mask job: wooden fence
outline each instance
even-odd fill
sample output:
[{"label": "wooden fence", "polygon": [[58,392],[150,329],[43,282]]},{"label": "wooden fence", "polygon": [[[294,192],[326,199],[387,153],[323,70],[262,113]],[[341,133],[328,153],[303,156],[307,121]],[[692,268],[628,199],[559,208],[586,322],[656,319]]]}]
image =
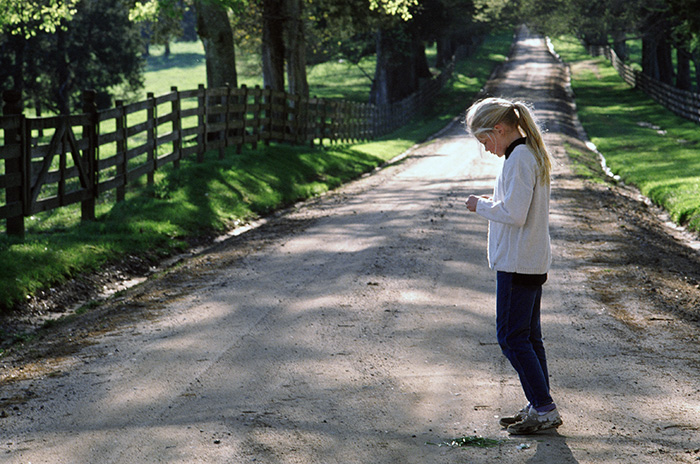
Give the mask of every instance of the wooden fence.
[{"label": "wooden fence", "polygon": [[624,63],[610,46],[588,46],[589,52],[593,55],[604,55],[611,63],[626,83],[643,91],[660,104],[681,117],[700,123],[700,93],[683,90],[654,79]]},{"label": "wooden fence", "polygon": [[7,235],[24,237],[24,217],[80,202],[83,221],[95,219],[95,199],[109,191],[116,191],[116,201],[123,201],[127,186],[144,175],[151,184],[156,170],[169,163],[179,166],[179,161],[189,156],[201,161],[205,152],[217,149],[221,158],[229,147],[235,147],[239,153],[244,144],[256,149],[259,143],[275,141],[299,144],[319,144],[370,140],[401,127],[432,102],[454,69],[454,62],[436,78],[424,81],[419,92],[395,104],[379,106],[354,102],[301,97],[267,89],[229,87],[180,91],[174,86],[168,94],[156,97],[150,93],[145,101],[129,104],[117,101],[114,108],[98,111],[95,105],[95,91],[84,91],[83,113],[77,115],[31,118],[23,115],[20,98],[15,92],[3,92],[4,114],[0,119],[0,182],[0,219],[5,219]]}]

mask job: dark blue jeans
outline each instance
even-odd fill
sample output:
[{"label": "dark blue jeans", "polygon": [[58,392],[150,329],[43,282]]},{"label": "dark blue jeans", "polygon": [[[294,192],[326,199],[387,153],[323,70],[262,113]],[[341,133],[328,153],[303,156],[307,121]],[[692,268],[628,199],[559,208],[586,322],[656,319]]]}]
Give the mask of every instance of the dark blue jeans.
[{"label": "dark blue jeans", "polygon": [[517,372],[526,397],[530,404],[536,408],[548,405],[553,402],[549,390],[549,379],[544,346],[542,340],[540,317],[540,306],[542,291],[542,285],[533,286],[513,284],[513,273],[497,272],[497,338],[502,351]]}]

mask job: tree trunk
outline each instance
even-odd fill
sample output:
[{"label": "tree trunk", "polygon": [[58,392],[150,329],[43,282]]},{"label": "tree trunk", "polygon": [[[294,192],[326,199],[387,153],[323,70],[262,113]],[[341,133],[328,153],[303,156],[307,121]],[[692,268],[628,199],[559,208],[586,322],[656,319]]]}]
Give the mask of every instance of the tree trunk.
[{"label": "tree trunk", "polygon": [[695,69],[695,75],[696,83],[695,90],[696,92],[700,92],[700,55],[696,52],[692,54],[692,59]]},{"label": "tree trunk", "polygon": [[613,34],[613,49],[619,58],[623,61],[627,61],[628,57],[628,49],[626,41],[626,37],[625,33],[617,32]]},{"label": "tree trunk", "polygon": [[651,78],[655,79],[659,79],[659,72],[657,48],[657,44],[655,39],[651,34],[647,34],[642,39],[642,70],[644,74]]},{"label": "tree trunk", "polygon": [[284,62],[285,56],[284,33],[284,0],[263,0],[262,49],[263,81],[264,87],[268,87],[274,90],[284,91]]},{"label": "tree trunk", "polygon": [[[211,89],[229,85],[237,88],[237,76],[235,62],[235,50],[233,40],[233,35],[226,9],[220,5],[208,0],[196,0],[195,5],[197,16],[197,32],[203,44],[205,52],[207,87]],[[207,140],[218,140],[226,135],[222,132],[210,132],[206,134]],[[207,120],[210,124],[222,121],[223,115],[208,115]],[[214,105],[222,102],[219,98],[211,98],[208,104]]]},{"label": "tree trunk", "polygon": [[287,0],[287,18],[286,29],[287,71],[288,89],[289,93],[299,95],[305,97],[309,97],[309,89],[306,70],[306,46],[304,25],[302,13],[303,13],[303,0]]},{"label": "tree trunk", "polygon": [[19,95],[23,95],[25,86],[25,74],[24,70],[27,45],[28,41],[24,37],[24,35],[16,34],[14,35],[10,34],[7,39],[10,46],[9,48],[14,55],[14,63],[12,64],[12,68],[9,74],[12,76],[13,85],[12,90],[19,92]]},{"label": "tree trunk", "polygon": [[432,73],[430,70],[425,50],[425,44],[420,40],[414,37],[413,44],[413,61],[414,61],[416,77],[419,78],[428,79],[432,78]]},{"label": "tree trunk", "polygon": [[441,34],[436,41],[437,49],[436,67],[441,69],[447,65],[450,62],[455,51],[454,43],[450,35],[446,35]]},{"label": "tree trunk", "polygon": [[237,76],[235,62],[235,50],[233,40],[233,35],[226,9],[215,2],[204,0],[197,0],[195,3],[197,15],[197,32],[204,46],[206,62],[207,87],[212,88],[221,87],[227,84],[237,88]]},{"label": "tree trunk", "polygon": [[677,63],[676,86],[677,88],[690,91],[692,88],[692,82],[690,65],[691,55],[683,46],[676,49],[677,53]]},{"label": "tree trunk", "polygon": [[56,59],[57,73],[58,78],[57,83],[58,87],[57,92],[57,98],[58,112],[65,115],[70,114],[70,105],[71,83],[69,67],[66,48],[66,31],[58,28],[56,37],[57,49]]},{"label": "tree trunk", "polygon": [[413,46],[411,42],[402,39],[400,31],[381,30],[377,32],[377,44],[375,77],[370,93],[370,102],[377,105],[393,103],[409,95],[418,89],[418,80],[416,74],[416,70]]},{"label": "tree trunk", "polygon": [[675,76],[672,58],[672,51],[671,46],[666,37],[661,37],[657,44],[657,50],[659,69],[659,80],[669,85],[673,85]]}]

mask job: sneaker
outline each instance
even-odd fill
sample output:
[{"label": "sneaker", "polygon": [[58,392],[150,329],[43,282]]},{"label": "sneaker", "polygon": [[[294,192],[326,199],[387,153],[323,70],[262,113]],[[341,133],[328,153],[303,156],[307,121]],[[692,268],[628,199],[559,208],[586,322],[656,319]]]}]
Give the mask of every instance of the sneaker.
[{"label": "sneaker", "polygon": [[539,414],[534,407],[532,407],[525,418],[521,421],[508,426],[507,430],[509,434],[518,435],[531,434],[540,431],[559,427],[563,422],[557,410],[557,408],[544,414]]},{"label": "sneaker", "polygon": [[529,404],[523,408],[513,416],[501,417],[499,420],[499,424],[503,427],[509,427],[507,426],[523,421],[527,416],[530,408]]}]

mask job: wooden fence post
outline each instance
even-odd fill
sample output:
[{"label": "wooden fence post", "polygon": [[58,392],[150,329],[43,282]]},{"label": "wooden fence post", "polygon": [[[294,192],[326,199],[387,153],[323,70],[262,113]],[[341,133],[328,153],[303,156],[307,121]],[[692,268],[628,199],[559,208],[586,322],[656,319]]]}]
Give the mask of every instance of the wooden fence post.
[{"label": "wooden fence post", "polygon": [[239,96],[239,101],[242,105],[242,112],[240,115],[241,122],[241,126],[239,131],[240,135],[240,142],[237,146],[236,151],[237,154],[241,154],[243,146],[246,142],[247,130],[247,123],[249,107],[249,94],[247,86],[244,84],[241,86],[242,96]]},{"label": "wooden fence post", "polygon": [[7,234],[22,239],[25,235],[24,215],[28,207],[27,200],[28,181],[29,175],[25,171],[29,162],[24,131],[24,121],[22,100],[20,91],[12,90],[5,90],[2,95],[4,103],[3,111],[4,115],[17,115],[20,121],[17,129],[5,130],[4,136],[6,145],[16,144],[20,147],[17,157],[6,159],[5,164],[5,172],[8,177],[15,175],[22,179],[19,186],[7,188],[6,193],[6,204],[21,202],[23,211],[17,216],[7,218],[6,223]]},{"label": "wooden fence post", "polygon": [[257,150],[258,142],[261,136],[261,129],[262,107],[263,102],[262,95],[262,90],[259,85],[255,85],[255,90],[254,105],[252,134],[253,136],[251,146],[253,150]]},{"label": "wooden fence post", "polygon": [[147,174],[147,182],[151,187],[154,183],[154,173],[157,167],[155,160],[156,148],[155,144],[156,136],[156,118],[155,97],[153,92],[147,92],[147,98],[149,102],[147,109],[147,120],[148,124],[147,133],[147,142],[148,146],[147,155],[147,164],[150,166]]},{"label": "wooden fence post", "polygon": [[318,97],[314,95],[313,99],[309,99],[307,115],[308,139],[311,147],[314,148],[315,139],[318,132],[318,120],[319,122],[318,113]]},{"label": "wooden fence post", "polygon": [[300,129],[299,122],[299,116],[300,96],[293,94],[286,94],[285,102],[286,114],[285,120],[288,128],[285,132],[289,133],[291,135],[290,142],[293,144],[299,144],[299,133]]},{"label": "wooden fence post", "polygon": [[127,145],[126,114],[123,100],[116,100],[115,103],[116,108],[120,109],[120,114],[116,119],[116,130],[119,134],[116,142],[117,146],[117,156],[122,158],[117,162],[116,167],[117,172],[116,177],[120,179],[116,189],[116,198],[117,202],[124,201],[126,189],[128,168],[127,149]]},{"label": "wooden fence post", "polygon": [[338,138],[339,132],[338,133],[339,105],[340,104],[337,100],[329,103],[330,109],[330,124],[329,122],[330,130],[330,144],[334,145],[338,142]]},{"label": "wooden fence post", "polygon": [[[225,85],[226,90],[226,94],[223,100],[224,115],[223,113],[224,121],[223,146],[219,146],[219,160],[223,160],[225,157],[225,150],[229,147],[229,143],[231,138],[231,112],[232,88],[230,83],[226,82]],[[221,135],[219,132],[219,138]]]},{"label": "wooden fence post", "polygon": [[89,198],[81,202],[81,221],[91,221],[95,219],[95,198],[97,197],[98,165],[96,156],[97,154],[97,111],[96,98],[97,92],[94,90],[87,90],[83,92],[83,112],[89,115],[89,124],[83,126],[83,139],[87,141],[87,146],[83,151],[83,157],[87,170],[87,178],[86,183],[83,187],[88,190]]},{"label": "wooden fence post", "polygon": [[320,106],[319,117],[319,129],[320,127],[319,136],[319,147],[323,147],[323,142],[327,132],[327,108],[325,99],[322,99],[317,102]]},{"label": "wooden fence post", "polygon": [[171,104],[171,110],[173,114],[172,131],[177,134],[176,138],[173,141],[173,151],[175,154],[173,165],[176,170],[180,167],[180,162],[182,155],[182,147],[183,143],[182,136],[182,123],[180,95],[177,86],[171,86],[171,92],[177,94]]},{"label": "wooden fence post", "polygon": [[208,110],[207,109],[208,104],[207,100],[206,89],[203,84],[199,84],[198,89],[199,93],[198,100],[198,115],[199,139],[197,157],[197,162],[203,162],[204,158],[204,154],[207,150],[208,140],[207,115]]},{"label": "wooden fence post", "polygon": [[303,144],[307,143],[309,135],[309,97],[301,97],[299,101],[298,118],[298,128],[299,132],[298,139]]},{"label": "wooden fence post", "polygon": [[273,131],[273,126],[272,119],[273,121],[272,106],[272,89],[267,85],[263,91],[263,98],[264,120],[266,124],[263,127],[263,133],[268,133],[265,137],[265,145],[268,146],[270,145],[270,141]]}]

